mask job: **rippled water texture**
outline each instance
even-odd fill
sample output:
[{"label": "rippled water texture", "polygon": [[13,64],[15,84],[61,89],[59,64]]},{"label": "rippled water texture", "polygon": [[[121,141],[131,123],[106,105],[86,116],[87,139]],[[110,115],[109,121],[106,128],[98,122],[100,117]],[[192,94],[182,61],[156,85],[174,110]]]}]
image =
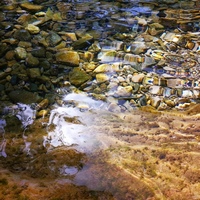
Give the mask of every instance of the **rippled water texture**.
[{"label": "rippled water texture", "polygon": [[200,108],[199,104],[200,92],[199,76],[200,68],[200,39],[199,35],[200,15],[200,4],[198,0],[187,1],[173,0],[143,1],[137,0],[97,1],[31,0],[33,1],[3,0],[0,3],[0,200],[93,200],[97,199],[102,200],[196,200],[200,199],[200,114]]}]

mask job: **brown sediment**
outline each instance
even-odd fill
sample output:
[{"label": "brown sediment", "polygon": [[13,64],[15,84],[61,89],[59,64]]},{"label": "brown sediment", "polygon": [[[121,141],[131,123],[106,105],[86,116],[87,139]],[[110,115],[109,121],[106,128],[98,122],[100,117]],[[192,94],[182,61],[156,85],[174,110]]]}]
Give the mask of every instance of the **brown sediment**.
[{"label": "brown sediment", "polygon": [[[29,156],[23,150],[24,144],[22,139],[13,138],[13,134],[6,135],[7,140],[15,140],[14,146],[8,141],[6,151],[9,157],[5,158],[1,157],[1,166],[5,169],[1,171],[2,176],[0,183],[3,185],[0,193],[3,198],[15,197],[17,191],[19,196],[24,197],[28,196],[28,199],[33,199],[38,195],[40,199],[57,198],[68,198],[68,192],[71,191],[72,198],[80,199],[85,197],[92,199],[103,197],[106,199],[120,199],[132,197],[136,199],[169,199],[180,198],[184,200],[189,199],[194,199],[199,197],[200,185],[198,184],[199,178],[200,155],[199,136],[200,124],[198,115],[188,116],[186,112],[178,115],[177,112],[148,112],[141,110],[136,110],[131,113],[113,113],[106,111],[85,112],[85,118],[92,117],[92,121],[88,120],[84,121],[88,137],[85,141],[86,145],[81,152],[80,147],[82,143],[69,146],[57,147],[57,148],[46,145],[46,149],[42,145],[42,135],[45,136],[45,129],[41,133],[41,126],[37,125],[41,123],[41,119],[37,119],[27,132],[27,141],[32,142]],[[63,165],[78,169],[74,174],[60,174]],[[83,124],[83,119],[77,117]],[[55,185],[53,191],[50,185]],[[16,174],[8,172],[9,169]],[[75,127],[80,124],[74,123]],[[70,120],[70,125],[74,122]],[[86,152],[89,147],[90,151]],[[10,189],[14,187],[18,189]]]}]

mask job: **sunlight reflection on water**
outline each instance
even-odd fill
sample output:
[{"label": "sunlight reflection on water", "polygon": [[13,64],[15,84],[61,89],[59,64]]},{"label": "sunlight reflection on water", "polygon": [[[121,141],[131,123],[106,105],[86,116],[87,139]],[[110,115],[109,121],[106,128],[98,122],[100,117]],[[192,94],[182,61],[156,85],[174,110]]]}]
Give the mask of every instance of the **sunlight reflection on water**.
[{"label": "sunlight reflection on water", "polygon": [[[58,107],[51,111],[47,131],[49,136],[44,136],[44,140],[43,144],[45,147],[48,143],[54,147],[58,147],[63,145],[70,146],[75,145],[77,149],[86,152],[95,151],[100,145],[101,147],[101,142],[97,139],[98,135],[93,132],[90,128],[90,125],[94,125],[94,118],[96,115],[96,111],[101,110],[106,108],[106,105],[101,101],[94,100],[91,98],[82,94],[77,94],[73,93],[64,97],[64,101],[68,103],[68,105],[63,105],[62,107]],[[52,124],[54,127],[52,131],[52,127],[51,129]],[[84,110],[82,105],[84,104]]]}]

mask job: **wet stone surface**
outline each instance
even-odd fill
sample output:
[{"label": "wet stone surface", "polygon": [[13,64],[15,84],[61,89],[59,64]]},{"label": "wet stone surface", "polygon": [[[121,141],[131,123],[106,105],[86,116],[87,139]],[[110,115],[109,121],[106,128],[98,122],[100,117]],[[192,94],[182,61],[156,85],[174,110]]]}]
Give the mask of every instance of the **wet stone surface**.
[{"label": "wet stone surface", "polygon": [[[89,1],[44,1],[36,0],[30,1],[2,0],[0,4],[0,165],[0,187],[0,199],[43,199],[139,199],[200,199],[199,176],[199,109],[200,87],[199,79],[200,61],[200,25],[200,4],[198,0],[188,1],[173,0],[145,1]],[[52,191],[52,185],[56,186]]]},{"label": "wet stone surface", "polygon": [[[11,90],[22,89],[31,91],[31,85],[36,84],[36,92],[43,98],[50,92],[55,92],[56,88],[65,87],[64,82],[74,80],[74,73],[70,73],[74,67],[78,67],[87,73],[92,78],[87,78],[83,75],[76,75],[81,83],[71,83],[90,94],[102,93],[107,97],[114,97],[119,87],[133,86],[136,82],[132,77],[142,73],[143,77],[140,82],[140,88],[137,92],[138,99],[133,93],[129,97],[135,102],[134,106],[140,106],[140,96],[145,95],[146,103],[158,109],[170,109],[174,107],[180,109],[187,107],[189,103],[198,103],[199,95],[199,28],[199,6],[198,1],[189,2],[175,1],[169,2],[165,1],[155,2],[136,1],[116,2],[97,1],[65,2],[44,2],[39,5],[37,1],[20,3],[12,1],[8,2],[4,1],[1,6],[1,15],[2,35],[1,39],[0,82],[5,87],[1,92],[1,101],[10,101],[8,94]],[[112,92],[108,86],[103,91],[101,85],[112,81],[116,76],[123,77],[124,81],[117,82],[117,86]],[[103,63],[109,64],[112,68],[105,71],[95,70]],[[160,92],[152,92],[151,84],[160,86]],[[159,96],[159,104],[152,103],[154,95]],[[165,103],[167,98],[174,102],[174,106]],[[48,82],[43,80],[44,75],[48,77]],[[6,23],[10,23],[10,27],[5,29]],[[86,68],[92,64],[93,68]],[[8,53],[15,51],[14,55]],[[117,71],[114,66],[118,66]],[[165,93],[166,89],[169,94]]]}]

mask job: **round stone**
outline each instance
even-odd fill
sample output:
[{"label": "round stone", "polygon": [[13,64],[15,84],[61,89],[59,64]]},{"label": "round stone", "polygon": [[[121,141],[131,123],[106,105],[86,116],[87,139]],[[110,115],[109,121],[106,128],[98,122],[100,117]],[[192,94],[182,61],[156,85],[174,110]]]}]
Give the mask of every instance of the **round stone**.
[{"label": "round stone", "polygon": [[27,57],[27,53],[25,49],[21,47],[17,47],[15,50],[15,52],[16,58],[22,60],[26,58]]},{"label": "round stone", "polygon": [[36,34],[40,32],[40,28],[32,24],[28,24],[27,28],[26,26],[26,30],[27,30],[32,34]]}]

